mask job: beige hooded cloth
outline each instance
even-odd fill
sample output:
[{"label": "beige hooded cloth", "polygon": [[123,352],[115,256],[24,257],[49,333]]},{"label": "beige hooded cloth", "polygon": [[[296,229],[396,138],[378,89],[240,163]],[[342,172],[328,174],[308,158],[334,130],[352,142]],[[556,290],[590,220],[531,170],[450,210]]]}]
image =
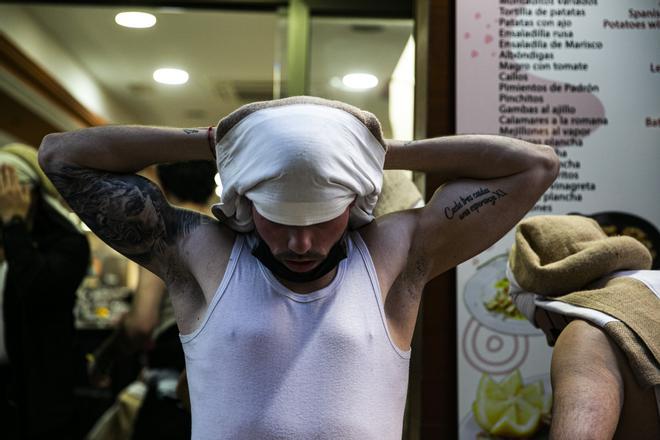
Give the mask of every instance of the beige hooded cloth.
[{"label": "beige hooded cloth", "polygon": [[[651,271],[651,255],[644,245],[629,236],[608,237],[594,220],[579,216],[536,216],[522,221],[516,228],[515,242],[509,257],[508,277],[510,282],[510,294],[520,311],[534,324],[534,309],[538,307],[563,315],[587,320],[601,327],[619,346],[626,355],[640,385],[646,388],[660,386],[660,271]],[[551,344],[556,335],[547,335]]]}]

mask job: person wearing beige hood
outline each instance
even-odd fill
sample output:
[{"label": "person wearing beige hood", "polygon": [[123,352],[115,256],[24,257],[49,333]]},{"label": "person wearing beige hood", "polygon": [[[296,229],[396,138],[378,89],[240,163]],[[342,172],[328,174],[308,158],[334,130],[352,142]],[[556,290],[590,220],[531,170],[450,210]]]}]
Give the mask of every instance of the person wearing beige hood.
[{"label": "person wearing beige hood", "polygon": [[[400,439],[407,391],[411,340],[425,283],[495,243],[523,217],[557,176],[559,162],[552,148],[498,136],[461,136],[419,140],[408,143],[384,139],[376,116],[343,103],[306,96],[245,105],[206,130],[145,127],[101,127],[46,136],[40,148],[40,163],[70,205],[97,235],[123,254],[157,274],[168,285],[185,354],[192,413],[192,439]],[[211,210],[216,219],[169,206],[158,189],[134,173],[154,163],[215,158],[223,185],[222,201]],[[406,169],[442,174],[448,183],[424,207],[396,212],[374,219],[373,211],[381,191],[383,169]]]},{"label": "person wearing beige hood", "polygon": [[550,434],[552,439],[660,439],[660,271],[651,270],[651,254],[643,244],[628,236],[608,237],[594,220],[580,216],[537,216],[522,221],[516,228],[515,242],[510,253],[507,273],[512,300],[530,322],[544,331],[549,345],[554,345],[551,370],[554,401]]}]

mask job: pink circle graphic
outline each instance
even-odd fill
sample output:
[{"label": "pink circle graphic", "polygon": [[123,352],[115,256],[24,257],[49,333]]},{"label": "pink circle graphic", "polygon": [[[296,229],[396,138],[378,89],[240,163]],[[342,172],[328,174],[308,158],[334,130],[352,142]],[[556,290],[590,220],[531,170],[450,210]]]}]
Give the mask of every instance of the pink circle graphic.
[{"label": "pink circle graphic", "polygon": [[492,335],[487,339],[486,346],[487,350],[491,352],[495,352],[499,351],[502,347],[504,343],[501,337],[497,335]]},{"label": "pink circle graphic", "polygon": [[528,336],[509,335],[496,332],[482,325],[472,317],[468,322],[463,332],[461,345],[464,357],[472,367],[481,372],[492,374],[507,374],[520,367],[527,358],[529,350],[529,343]]}]

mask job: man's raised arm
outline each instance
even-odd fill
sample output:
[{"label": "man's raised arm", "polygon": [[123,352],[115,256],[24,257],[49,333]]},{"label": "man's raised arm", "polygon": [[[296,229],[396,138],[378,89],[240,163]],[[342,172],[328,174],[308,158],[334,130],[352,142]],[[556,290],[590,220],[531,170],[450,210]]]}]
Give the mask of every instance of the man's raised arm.
[{"label": "man's raised arm", "polygon": [[391,141],[384,166],[389,169],[410,169],[425,172],[432,172],[443,176],[447,183],[434,194],[428,205],[410,217],[410,256],[419,276],[428,280],[482,251],[497,241],[526,214],[555,179],[559,168],[558,158],[551,147],[533,144],[517,139],[491,135],[463,135],[407,142]]},{"label": "man's raised arm", "polygon": [[151,181],[133,173],[156,163],[212,159],[208,129],[185,129],[127,126],[108,126],[47,135],[44,139],[39,150],[39,163],[69,205],[101,239],[122,254],[144,266],[164,279],[171,278],[172,267],[179,267],[177,244],[201,223],[201,214],[171,207],[161,192]]}]

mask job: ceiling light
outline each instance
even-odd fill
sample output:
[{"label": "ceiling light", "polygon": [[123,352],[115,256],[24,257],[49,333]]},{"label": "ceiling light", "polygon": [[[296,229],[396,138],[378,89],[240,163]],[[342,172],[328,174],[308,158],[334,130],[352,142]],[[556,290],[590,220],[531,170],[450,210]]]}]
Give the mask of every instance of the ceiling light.
[{"label": "ceiling light", "polygon": [[172,85],[176,85],[183,84],[187,82],[189,78],[189,74],[185,71],[180,69],[170,68],[162,68],[155,71],[154,70],[153,77],[154,80],[160,83]]},{"label": "ceiling light", "polygon": [[155,16],[151,14],[142,12],[120,12],[115,17],[115,22],[119,25],[126,27],[133,28],[148,28],[154,26],[157,20]]},{"label": "ceiling light", "polygon": [[353,73],[345,75],[342,79],[342,83],[347,87],[351,89],[362,90],[370,89],[375,87],[378,83],[378,79],[374,75],[366,73]]}]

